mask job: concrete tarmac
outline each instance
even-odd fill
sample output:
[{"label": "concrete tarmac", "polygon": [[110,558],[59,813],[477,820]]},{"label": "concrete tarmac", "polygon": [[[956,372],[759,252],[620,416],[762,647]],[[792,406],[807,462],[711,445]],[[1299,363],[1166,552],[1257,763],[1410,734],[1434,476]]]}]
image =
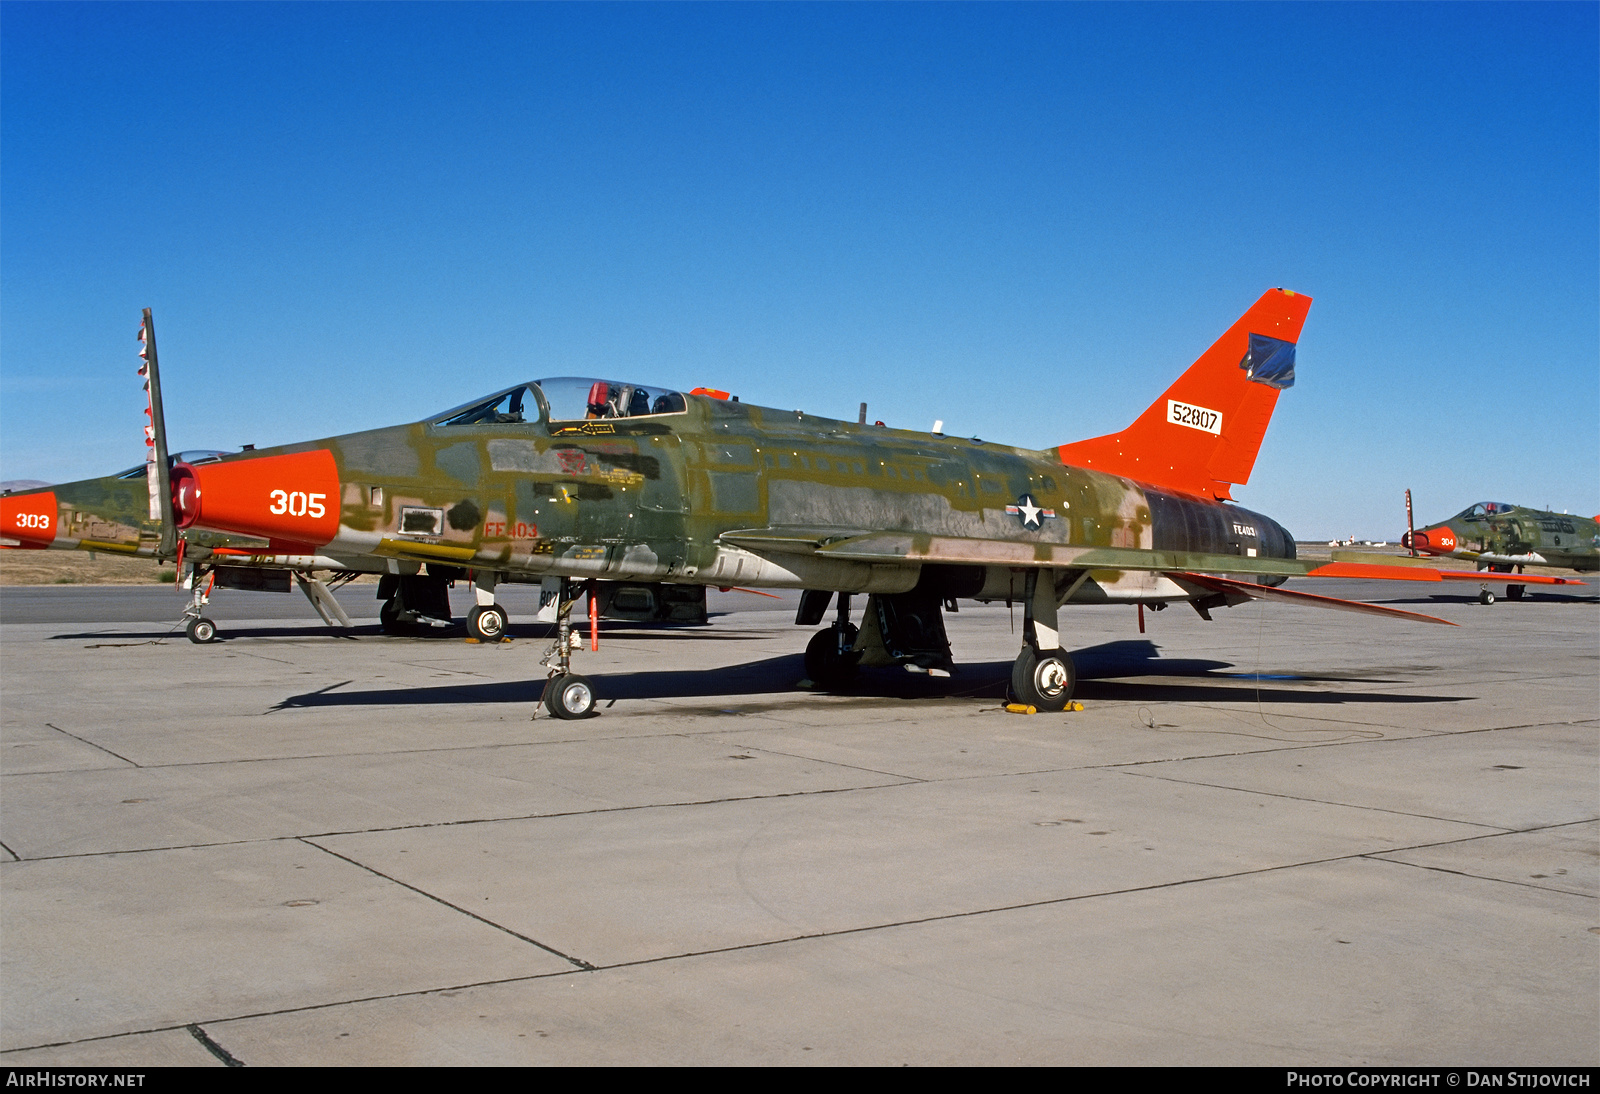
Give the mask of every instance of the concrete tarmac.
[{"label": "concrete tarmac", "polygon": [[297,598],[223,592],[212,609],[224,641],[196,647],[171,628],[178,600],[171,590],[3,589],[0,604],[0,1059],[9,1065],[938,1064],[1577,1065],[1600,1064],[1600,609],[1593,588],[1478,606],[1475,585],[1433,596],[1414,587],[1308,580],[1294,589],[1381,601],[1459,622],[1457,629],[1259,602],[1202,619],[1182,604],[1147,616],[1144,635],[1130,608],[1064,609],[1063,634],[1079,665],[1081,713],[1021,716],[1000,709],[1021,615],[969,604],[946,619],[961,672],[948,681],[874,669],[847,695],[806,690],[792,601],[716,595],[709,627],[603,627],[600,651],[576,659],[602,696],[598,717],[572,723],[534,715],[546,639],[511,592],[515,642],[478,646],[454,631],[401,639],[377,633],[371,589],[349,591],[360,627],[337,637]]}]

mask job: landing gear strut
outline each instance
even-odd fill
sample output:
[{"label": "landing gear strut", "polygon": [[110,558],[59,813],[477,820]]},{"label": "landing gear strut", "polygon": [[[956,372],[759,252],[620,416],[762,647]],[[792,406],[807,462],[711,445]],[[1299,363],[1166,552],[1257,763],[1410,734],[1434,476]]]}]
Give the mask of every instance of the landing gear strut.
[{"label": "landing gear strut", "polygon": [[216,625],[201,613],[207,601],[216,576],[200,565],[193,565],[189,574],[190,600],[182,615],[185,626],[185,633],[190,641],[197,644],[208,644],[216,640]]},{"label": "landing gear strut", "polygon": [[1026,575],[1024,602],[1024,644],[1014,664],[1011,679],[1011,694],[1014,701],[1048,712],[1062,711],[1071,699],[1076,681],[1074,663],[1060,647],[1057,626],[1057,602],[1053,576],[1049,571],[1031,570]]},{"label": "landing gear strut", "polygon": [[853,649],[858,635],[858,629],[849,622],[850,594],[840,592],[838,596],[838,609],[835,623],[827,629],[816,633],[808,644],[805,655],[806,675],[821,688],[831,689],[843,686],[856,677],[862,652]]},{"label": "landing gear strut", "polygon": [[420,633],[428,629],[448,626],[452,620],[447,587],[454,576],[436,573],[431,563],[427,574],[383,574],[377,588],[377,598],[383,601],[379,612],[380,626],[384,633],[395,635]]},{"label": "landing gear strut", "polygon": [[583,584],[562,578],[556,608],[557,635],[541,662],[550,671],[543,695],[543,704],[552,716],[563,719],[580,719],[592,714],[596,701],[592,684],[586,677],[571,672],[571,657],[578,640],[571,627],[570,618],[572,609],[585,590]]}]

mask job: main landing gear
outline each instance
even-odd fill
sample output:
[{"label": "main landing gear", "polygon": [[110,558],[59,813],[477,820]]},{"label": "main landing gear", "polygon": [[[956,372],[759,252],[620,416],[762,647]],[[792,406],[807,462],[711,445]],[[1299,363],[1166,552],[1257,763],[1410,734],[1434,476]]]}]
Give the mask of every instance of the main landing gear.
[{"label": "main landing gear", "polygon": [[[856,677],[863,651],[855,649],[859,630],[849,622],[850,593],[839,593],[836,621],[832,626],[815,634],[808,644],[805,655],[805,668],[808,678],[824,689],[833,689],[845,686]],[[809,622],[819,622],[826,605],[825,600],[821,607],[814,609],[815,618]],[[801,612],[808,613],[804,598],[819,595],[808,592],[803,596]]]},{"label": "main landing gear", "polygon": [[[1524,584],[1507,583],[1505,590],[1505,597],[1510,600],[1522,600],[1526,588]],[[1508,574],[1523,572],[1523,565],[1495,564],[1488,567],[1491,572]],[[1495,603],[1496,596],[1487,584],[1480,586],[1479,603],[1487,606]]]},{"label": "main landing gear", "polygon": [[441,573],[431,562],[425,575],[384,574],[380,577],[376,597],[383,601],[379,612],[380,627],[385,634],[406,635],[450,626],[452,618],[448,592],[450,582],[461,575],[453,568]]},{"label": "main landing gear", "polygon": [[[860,632],[849,621],[850,596],[840,592],[834,624],[812,636],[805,653],[805,672],[817,687],[828,690],[846,687],[863,665],[899,665],[908,671],[948,676],[953,668],[941,610],[954,610],[954,597],[976,593],[981,583],[962,593],[947,579],[934,578],[905,593],[870,595]],[[1077,684],[1074,663],[1060,646],[1057,625],[1058,596],[1052,572],[1034,569],[1025,575],[1023,646],[1013,666],[1008,690],[1012,701],[1050,712],[1065,710]],[[821,623],[833,593],[822,590],[804,591],[795,621],[804,627]]]},{"label": "main landing gear", "polygon": [[505,638],[508,624],[506,613],[497,605],[480,605],[473,608],[467,617],[467,628],[469,636],[481,642],[489,643],[500,642]]},{"label": "main landing gear", "polygon": [[1060,647],[1057,626],[1057,602],[1053,576],[1049,571],[1031,570],[1026,575],[1024,602],[1024,644],[1013,666],[1011,681],[1011,695],[1014,701],[1043,711],[1056,712],[1064,710],[1071,699],[1076,684],[1075,669],[1069,656]]},{"label": "main landing gear", "polygon": [[586,590],[582,583],[562,578],[556,604],[556,638],[540,663],[550,670],[543,694],[543,703],[549,714],[562,719],[579,719],[591,716],[596,702],[593,686],[587,678],[571,671],[571,656],[579,640],[571,628],[570,617],[573,607]]},{"label": "main landing gear", "polygon": [[469,637],[483,643],[497,643],[507,638],[508,621],[506,613],[495,601],[495,590],[500,574],[494,571],[473,571],[472,578],[476,603],[468,615],[466,624]]}]

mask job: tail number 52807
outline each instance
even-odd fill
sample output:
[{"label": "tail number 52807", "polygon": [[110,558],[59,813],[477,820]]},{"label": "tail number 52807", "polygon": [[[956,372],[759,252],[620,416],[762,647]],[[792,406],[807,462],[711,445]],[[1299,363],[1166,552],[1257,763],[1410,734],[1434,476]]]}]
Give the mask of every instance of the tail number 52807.
[{"label": "tail number 52807", "polygon": [[1222,415],[1214,410],[1169,399],[1167,420],[1171,423],[1203,431],[1220,436],[1222,431],[1221,427]]},{"label": "tail number 52807", "polygon": [[270,512],[277,515],[306,516],[318,519],[324,517],[326,512],[324,504],[326,493],[308,493],[297,491],[287,492],[281,489],[271,491],[269,495],[274,503],[269,508]]}]

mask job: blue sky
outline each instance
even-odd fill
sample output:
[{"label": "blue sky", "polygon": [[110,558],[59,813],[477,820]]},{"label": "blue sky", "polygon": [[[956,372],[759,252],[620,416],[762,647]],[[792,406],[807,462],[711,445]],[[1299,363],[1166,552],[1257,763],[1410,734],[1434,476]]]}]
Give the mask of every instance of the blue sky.
[{"label": "blue sky", "polygon": [[1600,8],[1593,4],[895,4],[0,4],[0,9],[0,478],[62,481],[106,473],[142,459],[135,335],[141,307],[155,309],[174,447],[264,446],[406,421],[523,379],[572,373],[733,390],[745,401],[853,419],[862,399],[875,419],[1028,446],[1046,446],[1122,428],[1269,286],[1313,295],[1296,372],[1241,501],[1305,537],[1398,535],[1408,485],[1425,520],[1489,499],[1600,513]]}]

